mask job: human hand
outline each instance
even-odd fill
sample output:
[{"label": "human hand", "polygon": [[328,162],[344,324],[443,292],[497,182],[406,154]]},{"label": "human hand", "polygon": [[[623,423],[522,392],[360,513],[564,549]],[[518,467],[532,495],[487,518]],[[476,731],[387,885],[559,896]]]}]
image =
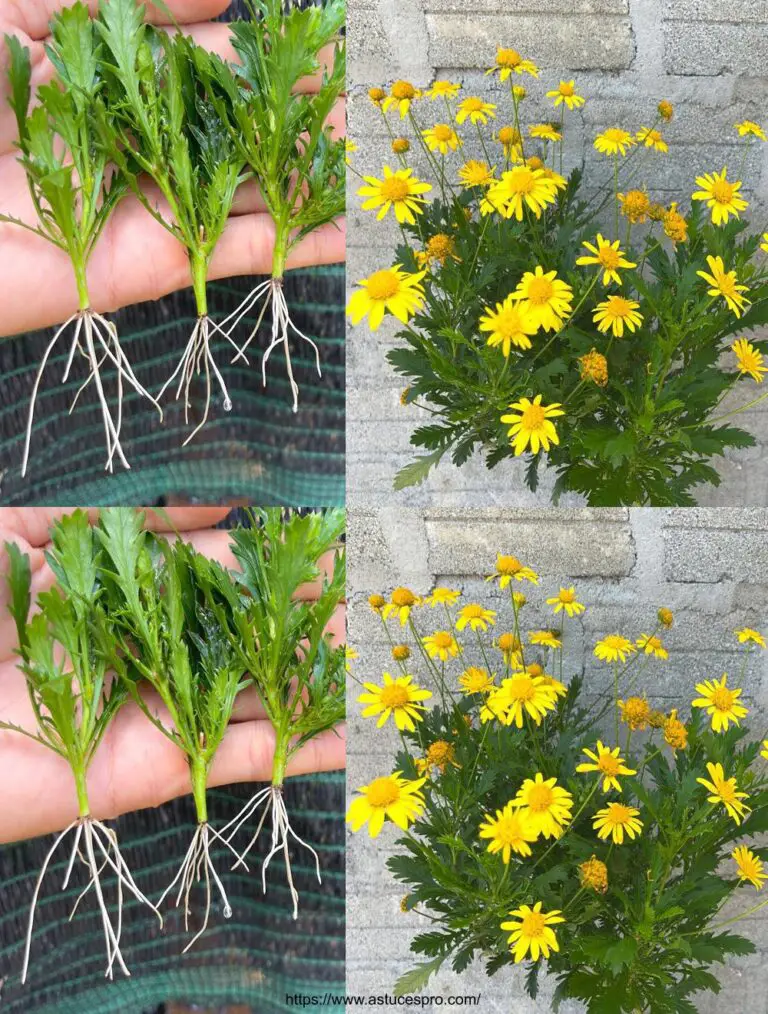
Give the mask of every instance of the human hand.
[{"label": "human hand", "polygon": [[[184,248],[130,195],[117,207],[95,249],[87,272],[93,309],[101,313],[162,296],[190,286],[189,261]],[[65,253],[38,236],[12,224],[0,224],[0,335],[9,335],[53,325],[70,317],[79,306],[70,260]],[[240,190],[232,217],[214,253],[209,276],[211,280],[242,275],[270,274],[275,230],[256,186],[248,183]],[[17,136],[16,122],[8,103],[7,48],[0,42],[0,212],[35,226],[36,214],[14,146]],[[54,70],[44,51],[50,15],[73,0],[4,0],[0,5],[0,40],[7,34],[15,35],[30,51],[33,69],[33,90],[51,78]],[[230,0],[169,0],[167,5],[187,33],[203,46],[234,63],[229,25],[207,21],[226,10]],[[344,261],[345,239],[343,228],[331,223],[306,237],[289,255],[289,269]],[[328,120],[337,134],[344,134],[344,102],[339,102]],[[318,88],[319,77],[302,81],[301,89],[309,93]],[[166,205],[152,186],[145,190],[162,211]],[[158,25],[168,21],[150,7],[149,18]],[[87,0],[88,7],[95,13],[99,0]],[[333,57],[329,51],[321,56],[321,64]]]},{"label": "human hand", "polygon": [[[132,701],[119,710],[98,749],[87,778],[92,815],[100,820],[162,803],[189,792],[189,771],[184,754],[149,721]],[[77,803],[71,771],[63,757],[13,731],[0,731],[0,843],[29,838],[65,827],[77,817]],[[39,508],[0,508],[0,718],[34,732],[36,725],[22,672],[17,668],[15,627],[7,608],[8,601],[6,541],[14,542],[31,559],[33,599],[55,582],[44,556],[50,523],[65,511]],[[211,766],[210,786],[249,781],[268,781],[271,777],[275,736],[253,689],[247,689],[238,698],[232,723]],[[210,529],[227,514],[226,508],[170,508],[165,515],[197,550],[229,567],[236,567],[227,532]],[[296,754],[288,766],[288,775],[342,768],[345,762],[344,728],[319,735]],[[345,611],[338,610],[329,627],[336,644],[345,639]],[[157,696],[147,690],[144,697],[163,722],[168,719]],[[156,531],[170,530],[166,520],[149,512],[146,523]],[[306,587],[307,598],[316,597],[319,587]],[[94,521],[99,511],[91,510]]]}]

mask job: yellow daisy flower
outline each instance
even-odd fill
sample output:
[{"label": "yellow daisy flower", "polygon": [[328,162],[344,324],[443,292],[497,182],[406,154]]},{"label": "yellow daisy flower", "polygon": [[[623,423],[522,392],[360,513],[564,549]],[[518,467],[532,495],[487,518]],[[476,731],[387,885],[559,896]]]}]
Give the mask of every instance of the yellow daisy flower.
[{"label": "yellow daisy flower", "polygon": [[576,600],[576,596],[575,587],[571,586],[570,588],[565,588],[561,587],[557,596],[546,599],[546,604],[553,606],[553,611],[556,614],[564,610],[569,617],[580,614],[585,611],[585,606]]},{"label": "yellow daisy flower", "polygon": [[558,142],[562,140],[562,134],[554,125],[547,123],[542,123],[529,126],[529,135],[533,138],[554,142]]},{"label": "yellow daisy flower", "polygon": [[725,224],[731,215],[739,218],[739,213],[748,207],[748,202],[740,196],[739,191],[742,185],[740,181],[729,182],[726,177],[727,170],[725,167],[721,173],[706,174],[696,178],[696,184],[700,189],[692,194],[692,199],[706,202],[707,207],[711,210],[712,220],[715,225]]},{"label": "yellow daisy flower", "polygon": [[537,902],[533,908],[523,905],[508,914],[514,919],[501,923],[500,929],[511,931],[508,940],[515,962],[519,963],[530,953],[531,960],[536,961],[541,956],[548,960],[551,951],[559,952],[559,946],[554,932],[551,926],[565,921],[560,910],[553,910],[547,913],[542,912],[542,902]]},{"label": "yellow daisy flower", "polygon": [[754,121],[749,120],[745,120],[734,125],[740,137],[749,136],[754,136],[763,141],[767,141],[768,137],[762,127]]},{"label": "yellow daisy flower", "polygon": [[686,727],[677,717],[677,710],[673,709],[664,721],[662,726],[665,742],[675,751],[679,749],[686,749],[688,741],[688,732]]},{"label": "yellow daisy flower", "polygon": [[486,75],[498,72],[500,81],[505,82],[511,74],[521,74],[525,73],[538,78],[539,71],[536,65],[531,61],[523,58],[516,50],[499,47],[497,51],[495,65],[486,71]]},{"label": "yellow daisy flower", "polygon": [[428,655],[432,658],[437,658],[443,662],[447,662],[449,658],[456,657],[461,649],[453,635],[448,631],[438,631],[423,638],[423,644]]},{"label": "yellow daisy flower", "polygon": [[727,731],[730,722],[740,725],[740,719],[747,715],[748,709],[737,701],[743,691],[738,688],[730,689],[726,686],[727,680],[727,673],[719,680],[708,680],[696,685],[695,689],[700,696],[692,701],[692,706],[704,709],[711,718],[712,729],[716,732]]},{"label": "yellow daisy flower", "polygon": [[360,287],[351,296],[346,310],[353,324],[358,324],[367,314],[371,331],[376,331],[381,324],[385,313],[390,313],[403,323],[407,323],[410,317],[422,308],[424,301],[424,292],[422,282],[426,272],[410,273],[402,270],[402,266],[398,264],[391,268],[378,271],[357,283]]},{"label": "yellow daisy flower", "polygon": [[672,241],[673,245],[686,242],[688,237],[688,223],[684,216],[676,210],[677,204],[673,203],[666,212],[662,220],[664,232]]},{"label": "yellow daisy flower", "polygon": [[455,98],[458,94],[461,88],[461,84],[451,82],[447,80],[436,80],[426,92],[427,97],[432,100],[436,100],[442,98]]},{"label": "yellow daisy flower", "polygon": [[535,631],[529,632],[529,642],[533,645],[548,647],[554,650],[558,649],[562,647],[562,642],[558,637],[556,631],[546,630]]},{"label": "yellow daisy flower", "polygon": [[394,660],[400,662],[406,661],[411,655],[411,648],[406,644],[397,644],[392,647],[391,654]]},{"label": "yellow daisy flower", "polygon": [[544,779],[543,773],[538,772],[533,779],[525,779],[512,803],[513,807],[521,809],[537,833],[546,838],[560,838],[563,832],[563,827],[571,820],[573,803],[573,798],[570,792],[558,785],[556,778]]},{"label": "yellow daisy flower", "polygon": [[402,137],[396,137],[391,143],[392,151],[396,154],[404,154],[408,152],[411,146],[408,138]]},{"label": "yellow daisy flower", "polygon": [[738,639],[739,643],[754,643],[758,645],[762,648],[766,648],[766,641],[763,635],[751,628],[746,627],[733,631]]},{"label": "yellow daisy flower", "polygon": [[504,554],[497,554],[495,571],[486,577],[486,581],[491,581],[498,578],[500,588],[505,589],[512,580],[518,581],[527,581],[538,584],[538,575],[530,568],[524,565],[515,556]]},{"label": "yellow daisy flower", "polygon": [[367,821],[370,838],[376,838],[379,834],[386,818],[392,821],[403,830],[407,830],[409,825],[420,816],[424,808],[424,799],[421,788],[427,779],[408,780],[402,777],[402,772],[397,771],[390,775],[378,778],[357,790],[361,795],[353,799],[348,810],[346,820],[355,832],[359,831]]},{"label": "yellow daisy flower", "polygon": [[651,709],[646,699],[637,696],[633,696],[624,701],[618,700],[621,721],[626,724],[633,731],[643,730],[648,726],[651,714]]},{"label": "yellow daisy flower", "polygon": [[509,357],[512,345],[521,349],[529,349],[532,345],[530,337],[536,334],[539,328],[531,315],[514,302],[513,296],[509,294],[502,303],[496,303],[495,312],[488,307],[479,322],[479,331],[490,332],[487,342],[490,347],[501,346],[504,357]]},{"label": "yellow daisy flower", "polygon": [[596,746],[596,753],[587,748],[583,748],[582,752],[589,758],[590,762],[584,762],[576,766],[576,772],[581,773],[599,772],[600,776],[603,780],[602,792],[608,793],[612,788],[619,792],[623,791],[617,777],[621,775],[636,775],[636,770],[627,768],[625,760],[620,756],[620,746],[611,749],[598,740]]},{"label": "yellow daisy flower", "polygon": [[469,188],[477,186],[487,186],[494,182],[494,175],[495,169],[489,167],[486,162],[475,160],[469,160],[459,169],[458,174],[460,180],[463,186]]},{"label": "yellow daisy flower", "polygon": [[432,693],[413,684],[413,677],[409,675],[393,678],[386,671],[383,675],[383,687],[366,681],[363,685],[366,692],[358,696],[358,702],[369,705],[361,712],[364,718],[379,716],[376,727],[381,728],[392,716],[398,730],[415,731],[415,721],[422,721],[425,708],[420,702],[432,698]]},{"label": "yellow daisy flower", "polygon": [[381,594],[373,594],[368,597],[368,603],[373,611],[380,614],[386,604],[386,599]]},{"label": "yellow daisy flower", "polygon": [[711,273],[697,270],[697,275],[706,281],[711,287],[707,292],[712,297],[722,296],[737,318],[741,316],[742,311],[750,301],[742,294],[749,291],[748,287],[739,283],[735,271],[726,272],[722,257],[707,256],[707,262]]},{"label": "yellow daisy flower", "polygon": [[520,165],[502,173],[501,179],[490,186],[481,210],[487,213],[495,210],[507,218],[515,217],[517,221],[522,221],[526,207],[538,218],[547,205],[555,203],[557,199],[557,187],[553,179],[541,169],[532,169],[526,165]]},{"label": "yellow daisy flower", "polygon": [[391,616],[397,616],[403,627],[409,619],[411,609],[422,604],[422,600],[413,593],[410,589],[400,586],[393,590],[391,594],[390,602],[385,605],[382,611],[384,618],[387,619]]},{"label": "yellow daisy flower", "polygon": [[472,631],[487,631],[489,623],[492,626],[495,622],[496,612],[485,608],[476,603],[470,603],[460,609],[458,615],[458,619],[456,625],[457,630],[462,631],[468,624]]},{"label": "yellow daisy flower", "polygon": [[650,655],[665,660],[669,657],[668,652],[664,647],[661,641],[657,636],[642,634],[637,640],[637,646],[644,651],[645,655]]},{"label": "yellow daisy flower", "polygon": [[431,184],[423,182],[412,176],[413,170],[409,168],[393,170],[388,166],[383,166],[383,180],[370,176],[363,177],[366,185],[358,189],[357,195],[369,198],[362,204],[362,210],[372,210],[379,209],[376,220],[382,220],[391,207],[399,224],[415,224],[415,214],[422,214],[425,200],[421,195],[432,190]]},{"label": "yellow daisy flower", "polygon": [[572,309],[573,290],[568,284],[557,277],[556,271],[545,272],[542,266],[538,265],[533,272],[525,272],[512,297],[515,301],[520,301],[525,311],[531,315],[536,324],[547,332],[560,330]]},{"label": "yellow daisy flower", "polygon": [[345,646],[345,666],[347,673],[352,671],[351,663],[359,658],[359,653],[353,648],[349,646]]},{"label": "yellow daisy flower", "polygon": [[412,102],[421,97],[421,92],[417,89],[409,82],[403,80],[399,80],[394,82],[390,90],[390,95],[385,98],[382,103],[382,107],[385,112],[393,108],[397,109],[402,120],[407,115]]},{"label": "yellow daisy flower", "polygon": [[611,242],[598,233],[596,239],[596,246],[585,240],[582,245],[589,251],[591,255],[578,258],[575,263],[579,266],[598,265],[603,272],[602,285],[607,286],[614,280],[619,286],[623,282],[618,272],[618,268],[636,268],[636,263],[627,261],[624,253],[620,248],[620,240]]},{"label": "yellow daisy flower", "polygon": [[637,140],[646,147],[664,153],[668,153],[668,145],[658,130],[651,128],[641,127],[636,136]]},{"label": "yellow daisy flower", "polygon": [[657,614],[659,622],[667,629],[671,629],[674,623],[674,615],[672,611],[664,607],[660,607]]},{"label": "yellow daisy flower", "polygon": [[638,819],[640,810],[617,802],[612,802],[605,807],[597,811],[593,819],[593,827],[598,833],[598,837],[602,839],[612,838],[613,843],[619,845],[623,843],[625,832],[632,841],[642,831],[643,823]]},{"label": "yellow daisy flower", "polygon": [[452,744],[444,740],[437,740],[428,747],[424,758],[419,758],[415,761],[417,772],[421,775],[428,775],[436,768],[440,773],[444,773],[449,765],[459,769],[460,767],[455,758],[455,748]]},{"label": "yellow daisy flower", "polygon": [[[547,674],[543,674],[541,678],[545,686],[552,690],[557,697],[563,697],[567,696],[568,691],[566,686],[558,680]],[[536,666],[532,665],[527,667],[527,671],[530,673]]]},{"label": "yellow daisy flower", "polygon": [[425,600],[428,605],[433,608],[440,605],[446,605],[450,606],[455,605],[461,595],[461,591],[442,587],[436,587]]},{"label": "yellow daisy flower", "polygon": [[628,656],[636,651],[635,645],[630,641],[624,637],[618,634],[611,634],[598,641],[594,649],[594,655],[599,659],[608,662],[614,662],[619,661],[623,664]]},{"label": "yellow daisy flower", "polygon": [[763,354],[744,338],[740,338],[733,343],[732,348],[736,356],[738,369],[741,374],[748,374],[758,383],[763,383],[763,374],[768,372],[768,368],[763,365],[764,359]]},{"label": "yellow daisy flower", "polygon": [[504,632],[499,635],[494,645],[502,654],[505,663],[516,669],[520,668],[522,664],[521,656],[522,646],[521,640],[515,633],[509,632]]},{"label": "yellow daisy flower", "polygon": [[455,131],[449,124],[440,123],[422,131],[422,135],[430,151],[437,151],[443,155],[447,155],[449,151],[456,151],[459,146],[463,143]]},{"label": "yellow daisy flower", "polygon": [[633,224],[641,224],[645,222],[650,212],[651,204],[649,197],[644,191],[635,189],[629,191],[625,194],[619,193],[618,198],[620,206],[621,214],[629,220]]},{"label": "yellow daisy flower", "polygon": [[596,893],[605,894],[608,888],[608,883],[607,866],[593,854],[590,859],[584,862],[579,865],[579,874],[581,886],[586,889],[594,890]]},{"label": "yellow daisy flower", "polygon": [[575,79],[570,81],[561,81],[557,89],[547,92],[546,97],[554,99],[554,106],[556,107],[564,103],[569,110],[584,105],[585,99],[576,93]]},{"label": "yellow daisy flower", "polygon": [[380,87],[371,87],[368,91],[368,95],[373,104],[379,107],[381,107],[383,101],[386,97],[386,91]]},{"label": "yellow daisy flower", "polygon": [[487,694],[494,688],[494,680],[485,669],[471,666],[466,669],[459,677],[459,684],[462,690],[465,695],[470,695],[478,693]]},{"label": "yellow daisy flower", "polygon": [[507,125],[500,128],[493,138],[502,145],[505,157],[513,161],[520,161],[522,141],[520,131],[515,127]]},{"label": "yellow daisy flower", "polygon": [[531,676],[524,672],[519,672],[509,678],[503,679],[500,687],[493,694],[494,715],[505,725],[514,725],[519,729],[523,727],[523,721],[526,714],[539,726],[547,711],[555,710],[557,693],[541,676]]},{"label": "yellow daisy flower", "polygon": [[674,109],[672,103],[666,100],[661,100],[658,104],[657,109],[660,117],[666,122],[671,122],[674,115]]},{"label": "yellow daisy flower", "polygon": [[500,422],[511,424],[507,434],[517,456],[523,454],[530,445],[531,454],[537,454],[541,448],[548,453],[551,444],[559,445],[559,438],[551,419],[565,414],[559,403],[554,403],[548,406],[541,405],[542,395],[537,395],[532,403],[528,398],[522,398],[508,407],[514,412],[501,416]]},{"label": "yellow daisy flower", "polygon": [[632,334],[643,323],[643,317],[638,311],[640,304],[636,301],[617,295],[611,295],[605,300],[599,303],[593,313],[593,319],[599,331],[604,332],[611,330],[615,337],[623,338],[625,326]]},{"label": "yellow daisy flower", "polygon": [[632,135],[626,131],[620,128],[608,128],[596,137],[594,142],[594,146],[597,151],[610,156],[617,155],[624,155],[626,150],[636,144],[636,142]]},{"label": "yellow daisy flower", "polygon": [[751,809],[742,801],[749,798],[747,793],[738,790],[735,778],[726,779],[723,768],[721,764],[706,763],[707,768],[711,781],[698,777],[697,782],[706,788],[711,794],[707,800],[714,805],[721,803],[738,826]]},{"label": "yellow daisy flower", "polygon": [[463,124],[468,118],[472,124],[480,124],[485,125],[489,118],[495,118],[496,105],[486,102],[480,98],[475,96],[471,96],[463,100],[459,103],[456,116],[456,120],[459,125]]},{"label": "yellow daisy flower", "polygon": [[764,880],[768,880],[768,876],[764,871],[763,861],[744,844],[733,849],[732,856],[736,864],[738,876],[741,881],[749,881],[759,892],[762,888]]},{"label": "yellow daisy flower", "polygon": [[491,855],[501,851],[504,864],[509,864],[512,851],[521,856],[530,856],[532,852],[529,843],[536,841],[537,835],[523,814],[514,810],[512,803],[508,802],[502,810],[496,810],[495,818],[489,814],[485,814],[485,821],[480,825],[479,834],[480,839],[491,839],[486,849]]}]

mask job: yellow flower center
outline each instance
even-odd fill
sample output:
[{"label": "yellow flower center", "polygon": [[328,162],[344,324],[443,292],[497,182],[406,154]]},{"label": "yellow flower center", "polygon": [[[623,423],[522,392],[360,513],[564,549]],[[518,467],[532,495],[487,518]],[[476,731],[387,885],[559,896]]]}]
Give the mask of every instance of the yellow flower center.
[{"label": "yellow flower center", "polygon": [[526,164],[530,169],[534,170],[539,169],[543,169],[544,165],[543,161],[537,156],[531,156],[526,160]]},{"label": "yellow flower center", "polygon": [[527,677],[514,678],[507,683],[507,688],[510,698],[516,701],[523,702],[529,701],[535,697],[536,692],[536,688],[532,680]]},{"label": "yellow flower center", "polygon": [[384,687],[381,691],[380,700],[382,705],[386,708],[390,708],[394,709],[402,707],[408,703],[409,697],[407,688],[398,684],[392,684]]},{"label": "yellow flower center", "polygon": [[437,234],[430,239],[427,244],[427,249],[430,256],[443,262],[454,253],[455,245],[453,238],[445,234]]},{"label": "yellow flower center", "polygon": [[572,82],[562,82],[559,86],[559,94],[563,96],[568,97],[575,95],[575,84]]},{"label": "yellow flower center", "polygon": [[414,605],[416,600],[414,594],[409,589],[402,587],[398,587],[393,590],[391,598],[392,599],[392,603],[398,607],[410,607]]},{"label": "yellow flower center", "polygon": [[506,845],[512,845],[519,841],[520,837],[520,828],[518,820],[515,816],[503,816],[497,823],[494,829],[496,840]]},{"label": "yellow flower center", "polygon": [[393,176],[381,181],[380,190],[381,197],[385,200],[395,202],[402,201],[409,195],[410,189],[408,181],[398,176]]},{"label": "yellow flower center", "polygon": [[617,758],[610,754],[603,754],[598,761],[598,767],[602,773],[610,777],[615,777],[619,772],[620,762]]},{"label": "yellow flower center", "polygon": [[469,604],[463,608],[462,612],[465,618],[472,619],[482,618],[483,614],[483,607],[477,604]]},{"label": "yellow flower center", "polygon": [[388,269],[384,269],[375,273],[368,279],[367,286],[368,295],[372,300],[379,301],[383,301],[391,298],[395,296],[399,290],[400,286],[399,280],[394,272]]},{"label": "yellow flower center", "polygon": [[734,271],[717,275],[717,285],[723,295],[733,298],[739,298],[739,294],[736,287],[737,283]]},{"label": "yellow flower center", "polygon": [[436,647],[445,649],[450,647],[453,642],[453,637],[448,631],[439,631],[434,634],[433,641]]},{"label": "yellow flower center", "polygon": [[497,556],[497,564],[496,568],[499,573],[504,575],[513,576],[522,570],[522,565],[516,557],[507,555]]},{"label": "yellow flower center", "polygon": [[529,283],[527,291],[527,298],[530,303],[537,306],[542,306],[547,304],[553,296],[554,292],[554,288],[551,280],[542,276],[540,277],[534,277]]},{"label": "yellow flower center", "polygon": [[731,710],[734,700],[734,695],[731,691],[724,687],[718,687],[713,693],[711,697],[712,703],[717,710],[727,712]]},{"label": "yellow flower center", "polygon": [[623,297],[617,296],[612,296],[609,301],[609,305],[608,309],[611,316],[615,318],[626,318],[632,313],[632,307],[630,302]]},{"label": "yellow flower center", "polygon": [[514,69],[522,62],[522,58],[518,52],[512,49],[499,48],[497,52],[497,56],[496,61],[498,66]]},{"label": "yellow flower center", "polygon": [[502,633],[498,639],[498,646],[500,650],[507,652],[519,650],[521,645],[518,637],[511,633]]},{"label": "yellow flower center", "polygon": [[618,803],[612,803],[609,807],[609,812],[608,816],[611,823],[615,825],[623,825],[627,823],[631,817],[630,809],[625,805]]},{"label": "yellow flower center", "polygon": [[736,788],[732,779],[715,783],[719,795],[720,795],[724,802],[739,805],[739,801],[736,794]]},{"label": "yellow flower center", "polygon": [[535,190],[538,184],[533,170],[529,169],[527,166],[514,173],[514,177],[508,183],[511,192],[518,194],[528,194]]},{"label": "yellow flower center", "polygon": [[558,598],[561,603],[571,603],[575,601],[575,590],[561,589]]},{"label": "yellow flower center", "polygon": [[469,113],[481,111],[484,104],[480,98],[476,97],[470,97],[465,99],[463,103],[464,110]]},{"label": "yellow flower center", "polygon": [[498,139],[503,145],[520,144],[520,132],[515,128],[510,126],[506,126],[499,129],[498,134]]},{"label": "yellow flower center", "polygon": [[436,741],[427,749],[427,761],[432,765],[444,765],[452,761],[454,751],[452,745],[445,741]]},{"label": "yellow flower center", "polygon": [[398,80],[392,86],[391,93],[393,97],[399,100],[412,99],[415,97],[415,89],[413,85],[406,81]]},{"label": "yellow flower center", "polygon": [[521,927],[523,936],[532,939],[536,939],[543,936],[546,925],[546,920],[545,915],[539,912],[532,911],[523,917]]},{"label": "yellow flower center", "polygon": [[532,432],[542,429],[546,420],[545,410],[543,406],[535,404],[531,404],[522,412],[521,421],[523,429]]},{"label": "yellow flower center", "polygon": [[366,799],[370,806],[376,808],[384,808],[389,806],[396,802],[400,797],[400,790],[393,778],[385,776],[377,779],[369,785],[366,791]]},{"label": "yellow flower center", "polygon": [[627,140],[628,136],[626,132],[619,128],[609,128],[604,135],[605,139],[612,143],[618,144]]},{"label": "yellow flower center", "polygon": [[535,813],[543,813],[548,811],[554,802],[554,796],[551,788],[544,784],[535,784],[530,790],[528,796],[527,805],[530,810]]},{"label": "yellow flower center", "polygon": [[452,128],[446,124],[436,124],[432,131],[434,138],[439,141],[444,142],[451,140],[453,133]]},{"label": "yellow flower center", "polygon": [[734,185],[725,180],[718,179],[712,186],[711,191],[712,196],[715,201],[720,204],[729,205],[732,200],[734,192]]},{"label": "yellow flower center", "polygon": [[609,270],[615,270],[619,265],[621,255],[616,249],[611,246],[605,246],[600,249],[598,258],[602,266]]},{"label": "yellow flower center", "polygon": [[537,677],[543,675],[543,670],[542,666],[537,663],[533,663],[527,667],[528,674],[532,677]]}]

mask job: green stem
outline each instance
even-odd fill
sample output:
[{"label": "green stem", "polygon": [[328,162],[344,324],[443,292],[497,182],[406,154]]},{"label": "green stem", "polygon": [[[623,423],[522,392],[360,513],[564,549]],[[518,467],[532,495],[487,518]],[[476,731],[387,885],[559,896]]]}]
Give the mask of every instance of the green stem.
[{"label": "green stem", "polygon": [[82,259],[70,250],[70,255],[74,269],[80,309],[82,312],[90,310],[90,301],[87,278],[86,266]]},{"label": "green stem", "polygon": [[208,314],[207,291],[208,257],[204,252],[199,249],[190,254],[191,273],[198,317],[206,317]]},{"label": "green stem", "polygon": [[272,277],[275,279],[282,279],[285,275],[288,252],[290,230],[289,221],[279,222],[275,221],[275,242],[272,269]]},{"label": "green stem", "polygon": [[82,819],[90,816],[90,808],[88,796],[86,777],[86,772],[83,768],[79,770],[73,767],[77,797],[78,801],[79,815]]},{"label": "green stem", "polygon": [[273,767],[272,776],[272,785],[275,787],[281,787],[285,781],[288,755],[288,747],[290,739],[290,732],[288,728],[276,730],[276,740]]},{"label": "green stem", "polygon": [[206,794],[208,767],[206,759],[202,756],[196,755],[190,762],[190,776],[198,823],[203,824],[207,823],[208,819]]}]

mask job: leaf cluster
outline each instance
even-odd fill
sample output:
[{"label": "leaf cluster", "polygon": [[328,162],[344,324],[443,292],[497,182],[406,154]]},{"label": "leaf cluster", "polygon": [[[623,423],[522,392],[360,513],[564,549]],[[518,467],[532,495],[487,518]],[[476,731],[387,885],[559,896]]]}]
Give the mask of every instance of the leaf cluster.
[{"label": "leaf cluster", "polygon": [[55,14],[50,24],[51,38],[45,50],[56,71],[56,78],[38,88],[36,107],[31,110],[31,65],[29,52],[15,37],[5,36],[9,54],[10,103],[19,128],[17,145],[38,219],[36,228],[3,214],[0,220],[13,223],[35,232],[67,253],[82,273],[111,214],[127,191],[127,182],[122,173],[109,166],[109,157],[99,135],[98,116],[104,100],[101,43],[86,5],[79,1]]},{"label": "leaf cluster", "polygon": [[36,734],[1,721],[0,728],[11,729],[37,740],[67,760],[81,788],[96,750],[111,720],[127,698],[127,688],[109,677],[110,631],[106,591],[100,576],[101,550],[85,512],[79,510],[55,523],[51,531],[52,546],[46,557],[58,584],[37,596],[37,612],[30,618],[31,594],[31,571],[29,559],[15,544],[6,544],[9,562],[10,609],[17,631],[20,662],[37,725]]},{"label": "leaf cluster", "polygon": [[[423,403],[435,414],[412,434],[412,444],[426,452],[396,478],[397,488],[422,481],[445,454],[460,466],[476,451],[483,451],[489,468],[515,455],[500,417],[516,399],[542,394],[543,404],[565,403],[567,416],[558,421],[560,444],[529,458],[525,482],[535,491],[542,461],[556,470],[555,501],[565,490],[583,494],[591,505],[692,505],[695,485],[720,481],[710,462],[727,448],[752,446],[753,436],[735,426],[710,422],[723,398],[741,379],[720,360],[728,339],[768,322],[768,275],[752,261],[759,242],[739,220],[717,229],[696,207],[688,216],[689,240],[670,250],[650,233],[634,248],[622,247],[638,268],[623,271],[621,295],[638,301],[645,321],[634,334],[611,340],[597,333],[591,314],[602,296],[600,284],[590,291],[594,273],[576,265],[584,239],[592,242],[601,225],[594,206],[581,199],[582,173],[574,171],[556,204],[543,211],[541,219],[467,215],[473,199],[465,192],[433,201],[407,230],[407,242],[397,250],[397,261],[416,271],[415,249],[424,249],[431,236],[448,233],[455,241],[456,257],[432,266],[425,279],[426,305],[397,336],[405,343],[387,354],[390,364],[408,381],[407,403]],[[539,263],[573,288],[573,306],[580,309],[555,337],[540,334],[527,352],[514,349],[508,360],[477,330],[480,317],[514,290],[521,276]],[[708,269],[706,256],[719,256],[748,288],[752,306],[739,320],[720,298],[713,302],[696,271]],[[579,359],[595,347],[608,355],[608,383],[603,387],[581,380]],[[765,353],[768,347],[757,340],[755,348]]]}]

